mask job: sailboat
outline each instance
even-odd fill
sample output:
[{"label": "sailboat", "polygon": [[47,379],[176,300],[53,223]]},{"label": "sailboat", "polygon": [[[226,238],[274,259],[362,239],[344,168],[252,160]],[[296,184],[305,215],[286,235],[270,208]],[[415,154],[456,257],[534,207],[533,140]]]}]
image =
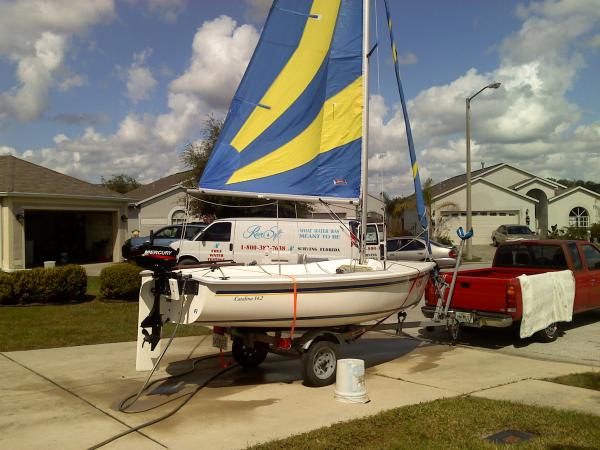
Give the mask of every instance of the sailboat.
[{"label": "sailboat", "polygon": [[[244,266],[229,264],[210,264],[197,268],[178,268],[171,272],[168,290],[156,276],[144,278],[140,295],[140,317],[142,329],[159,326],[157,320],[249,329],[272,330],[289,329],[293,339],[295,330],[344,326],[386,317],[419,302],[435,264],[431,262],[378,261],[365,258],[365,234],[367,219],[368,91],[369,25],[369,0],[276,0],[270,10],[259,41],[232,102],[222,130],[197,189],[190,191],[194,195],[209,194],[361,205],[360,258],[306,263]],[[408,117],[404,111],[419,214],[425,232],[427,227],[425,210]],[[404,108],[404,99],[398,75],[398,85]],[[392,43],[394,61],[397,65],[395,47]]]}]

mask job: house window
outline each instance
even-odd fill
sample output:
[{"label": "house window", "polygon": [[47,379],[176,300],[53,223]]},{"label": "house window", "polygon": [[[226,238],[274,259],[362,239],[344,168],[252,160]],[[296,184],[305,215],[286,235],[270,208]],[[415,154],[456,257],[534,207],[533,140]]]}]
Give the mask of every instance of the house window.
[{"label": "house window", "polygon": [[183,210],[177,210],[172,214],[171,219],[171,224],[183,224],[185,221],[185,211]]},{"label": "house window", "polygon": [[569,216],[569,226],[578,227],[589,227],[589,216],[588,212],[585,208],[581,207],[575,207],[570,211]]}]

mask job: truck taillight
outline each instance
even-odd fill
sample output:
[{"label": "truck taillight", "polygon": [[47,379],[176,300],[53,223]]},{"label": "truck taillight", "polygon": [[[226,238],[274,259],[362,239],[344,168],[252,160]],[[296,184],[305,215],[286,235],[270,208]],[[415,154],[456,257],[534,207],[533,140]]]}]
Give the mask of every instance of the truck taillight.
[{"label": "truck taillight", "polygon": [[508,285],[506,291],[506,311],[509,312],[516,312],[516,289],[514,285]]},{"label": "truck taillight", "polygon": [[458,255],[455,249],[454,248],[449,251],[449,258],[451,258],[456,259]]}]

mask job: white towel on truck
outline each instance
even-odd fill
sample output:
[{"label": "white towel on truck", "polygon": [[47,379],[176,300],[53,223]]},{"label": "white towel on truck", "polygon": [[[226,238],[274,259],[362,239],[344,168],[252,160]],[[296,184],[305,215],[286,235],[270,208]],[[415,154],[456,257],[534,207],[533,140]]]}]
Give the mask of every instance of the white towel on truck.
[{"label": "white towel on truck", "polygon": [[549,272],[531,276],[523,275],[518,277],[521,286],[522,298],[522,318],[520,328],[520,337],[525,338],[531,336],[536,332],[544,329],[552,323],[564,321],[568,322],[572,320],[574,298],[575,294],[575,280],[570,270],[555,272]]}]

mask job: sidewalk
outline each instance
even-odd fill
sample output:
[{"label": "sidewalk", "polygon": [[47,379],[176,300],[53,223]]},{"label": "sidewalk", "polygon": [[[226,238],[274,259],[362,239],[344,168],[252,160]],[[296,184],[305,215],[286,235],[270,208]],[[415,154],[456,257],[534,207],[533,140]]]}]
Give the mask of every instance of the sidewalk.
[{"label": "sidewalk", "polygon": [[[105,448],[243,448],[256,443],[282,438],[342,421],[374,414],[387,409],[466,394],[520,401],[600,414],[600,393],[536,380],[572,373],[595,370],[592,366],[536,360],[484,350],[427,344],[415,339],[394,337],[372,332],[368,337],[344,348],[344,356],[366,359],[367,368],[366,386],[371,402],[366,404],[344,404],[333,400],[334,386],[317,389],[305,387],[300,382],[300,361],[272,355],[256,370],[247,372],[235,367],[201,390],[178,412],[170,418],[113,442]],[[159,383],[134,408],[143,409],[171,402],[150,411],[137,414],[123,414],[116,409],[120,401],[140,388],[147,374],[135,372],[135,342],[6,353],[0,356],[0,376],[4,381],[0,389],[0,448],[38,447],[43,440],[45,448],[78,449],[92,446],[122,431],[167,413],[181,402],[175,398],[192,391],[220,369],[218,358],[202,361],[195,372],[185,376]],[[187,369],[190,363],[184,359],[214,353],[207,338],[190,337],[177,339],[165,357],[164,367],[155,374],[155,379]]]}]

